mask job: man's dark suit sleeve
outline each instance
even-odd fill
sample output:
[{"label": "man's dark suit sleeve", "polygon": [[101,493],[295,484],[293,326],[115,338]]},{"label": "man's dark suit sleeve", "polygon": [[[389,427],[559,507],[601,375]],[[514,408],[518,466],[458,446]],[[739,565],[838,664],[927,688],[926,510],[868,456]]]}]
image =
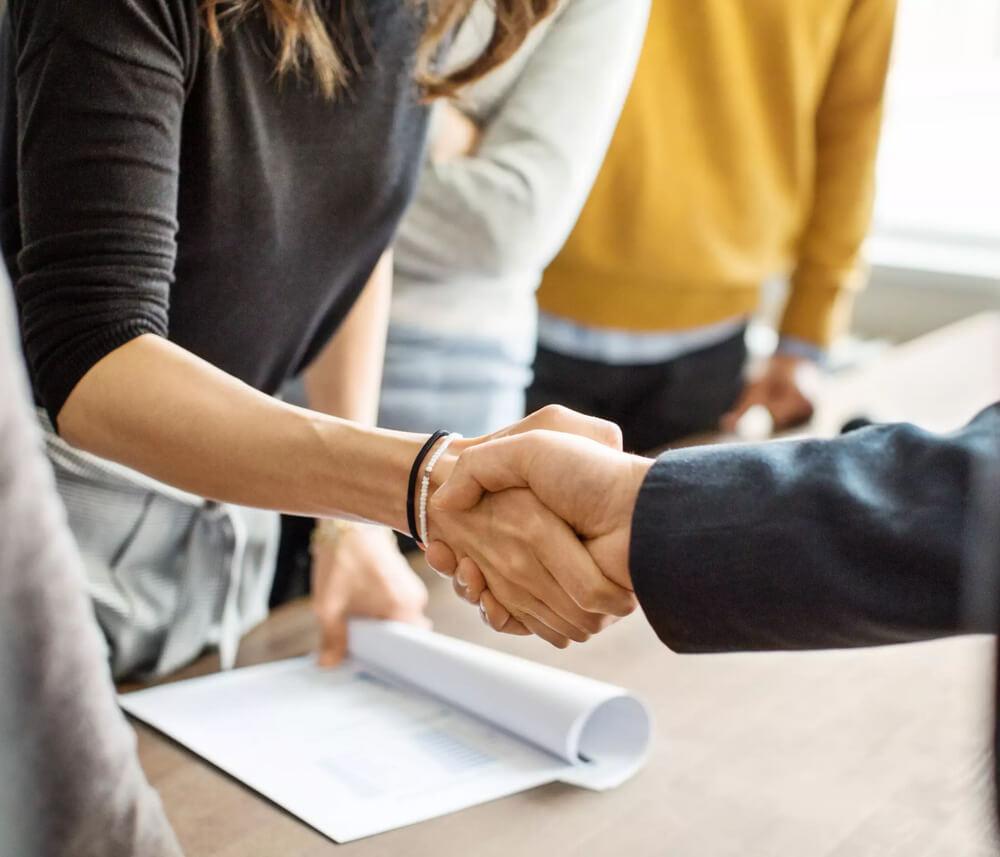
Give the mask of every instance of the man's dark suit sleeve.
[{"label": "man's dark suit sleeve", "polygon": [[665,644],[680,652],[830,648],[912,641],[966,632],[994,632],[993,613],[962,611],[962,564],[972,539],[978,477],[996,463],[1000,444],[1000,406],[986,409],[969,426],[951,435],[933,435],[909,425],[876,426],[830,441],[812,440],[668,452],[653,465],[640,493],[634,516],[630,561],[635,590],[651,624]]}]

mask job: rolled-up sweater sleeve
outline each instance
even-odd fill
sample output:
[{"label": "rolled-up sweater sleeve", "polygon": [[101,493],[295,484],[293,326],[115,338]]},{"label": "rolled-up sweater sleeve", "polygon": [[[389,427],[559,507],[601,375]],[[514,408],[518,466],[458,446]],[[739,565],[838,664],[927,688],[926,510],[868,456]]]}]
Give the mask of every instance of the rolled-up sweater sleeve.
[{"label": "rolled-up sweater sleeve", "polygon": [[680,652],[833,648],[912,641],[962,633],[995,632],[995,613],[962,611],[963,566],[975,517],[976,475],[1000,454],[1000,403],[983,412],[963,430],[949,435],[934,435],[909,425],[876,426],[833,440],[812,440],[681,450],[668,453],[655,462],[641,490],[633,518],[630,564],[635,589],[646,615],[663,642]]},{"label": "rolled-up sweater sleeve", "polygon": [[12,46],[16,70],[18,172],[21,245],[15,274],[22,335],[36,393],[56,424],[58,413],[77,383],[100,358],[145,332],[167,335],[169,294],[175,265],[180,137],[192,25],[185,4],[174,0],[60,0],[40,0],[12,6]]}]

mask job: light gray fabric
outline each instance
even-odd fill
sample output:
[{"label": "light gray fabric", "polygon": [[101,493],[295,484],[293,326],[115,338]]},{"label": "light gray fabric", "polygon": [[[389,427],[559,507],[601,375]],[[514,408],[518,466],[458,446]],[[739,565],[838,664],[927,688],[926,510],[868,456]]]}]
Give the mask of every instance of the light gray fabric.
[{"label": "light gray fabric", "polygon": [[99,633],[84,591],[83,570],[68,529],[42,449],[42,440],[31,414],[26,381],[17,351],[12,302],[6,281],[0,278],[0,583],[0,856],[11,857],[172,857],[181,853],[157,798],[145,780],[135,754],[134,735],[117,708]]},{"label": "light gray fabric", "polygon": [[[514,57],[490,75],[460,92],[457,104],[485,130],[474,155],[443,163],[425,162],[413,202],[403,220],[395,242],[395,279],[386,373],[388,384],[406,382],[405,366],[394,366],[396,331],[410,343],[419,334],[442,341],[480,339],[503,351],[503,360],[519,362],[526,373],[535,352],[535,293],[543,271],[569,235],[601,164],[634,72],[648,16],[649,0],[565,0],[551,17],[536,29]],[[492,30],[492,4],[481,0],[458,33],[448,64],[458,66],[478,53]],[[452,383],[446,363],[442,387]],[[465,380],[457,373],[453,383],[460,386]]]},{"label": "light gray fabric", "polygon": [[219,646],[224,669],[233,666],[240,636],[265,618],[274,570],[279,533],[278,514],[208,501],[167,486],[137,472],[73,448],[54,433],[43,411],[39,411],[48,453],[72,531],[79,546],[96,615],[110,647],[109,657],[115,678],[164,675],[195,659],[207,646]]}]

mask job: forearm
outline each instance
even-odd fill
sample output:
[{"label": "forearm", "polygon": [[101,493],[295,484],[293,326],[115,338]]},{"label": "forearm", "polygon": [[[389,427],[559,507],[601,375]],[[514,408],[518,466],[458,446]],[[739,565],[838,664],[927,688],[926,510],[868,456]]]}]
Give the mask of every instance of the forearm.
[{"label": "forearm", "polygon": [[406,529],[405,497],[407,473],[424,437],[362,427],[340,419],[289,405],[257,391],[163,338],[146,334],[117,349],[95,365],[74,389],[58,417],[61,434],[72,444],[187,491],[212,499],[315,517],[348,516]]},{"label": "forearm", "polygon": [[365,425],[376,425],[392,287],[392,255],[390,251],[383,255],[350,313],[329,343],[307,370],[304,377],[309,407],[322,413],[340,417]]}]

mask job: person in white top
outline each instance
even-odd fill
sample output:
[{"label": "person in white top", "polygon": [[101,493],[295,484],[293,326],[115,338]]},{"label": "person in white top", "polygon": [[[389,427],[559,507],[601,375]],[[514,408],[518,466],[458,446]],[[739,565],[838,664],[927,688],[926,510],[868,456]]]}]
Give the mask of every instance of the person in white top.
[{"label": "person in white top", "polygon": [[[435,106],[429,144],[417,190],[394,243],[393,294],[378,425],[393,429],[434,431],[443,427],[470,437],[486,434],[521,418],[536,342],[536,291],[542,273],[570,233],[599,170],[629,88],[645,34],[650,0],[564,0],[510,59],[485,78],[462,89],[456,100]],[[384,618],[419,621],[427,596],[423,584],[411,570],[388,530],[342,521],[315,529],[308,519],[284,519],[276,602],[303,590],[309,568],[314,592],[333,587],[365,594],[365,605],[353,609]],[[480,53],[493,28],[492,3],[480,0],[453,40],[445,68],[458,68]],[[341,632],[321,649],[330,664],[346,652],[346,621],[325,624]]]},{"label": "person in white top", "polygon": [[[457,100],[437,105],[426,160],[414,199],[394,243],[394,289],[378,425],[405,430],[434,430],[444,425],[469,437],[488,433],[524,414],[524,394],[535,349],[537,313],[534,294],[542,272],[566,240],[587,197],[613,133],[640,52],[650,0],[567,0],[539,27],[511,60],[482,80],[464,89]],[[457,66],[476,54],[492,29],[489,4],[481,1],[457,34],[448,62]]]}]

